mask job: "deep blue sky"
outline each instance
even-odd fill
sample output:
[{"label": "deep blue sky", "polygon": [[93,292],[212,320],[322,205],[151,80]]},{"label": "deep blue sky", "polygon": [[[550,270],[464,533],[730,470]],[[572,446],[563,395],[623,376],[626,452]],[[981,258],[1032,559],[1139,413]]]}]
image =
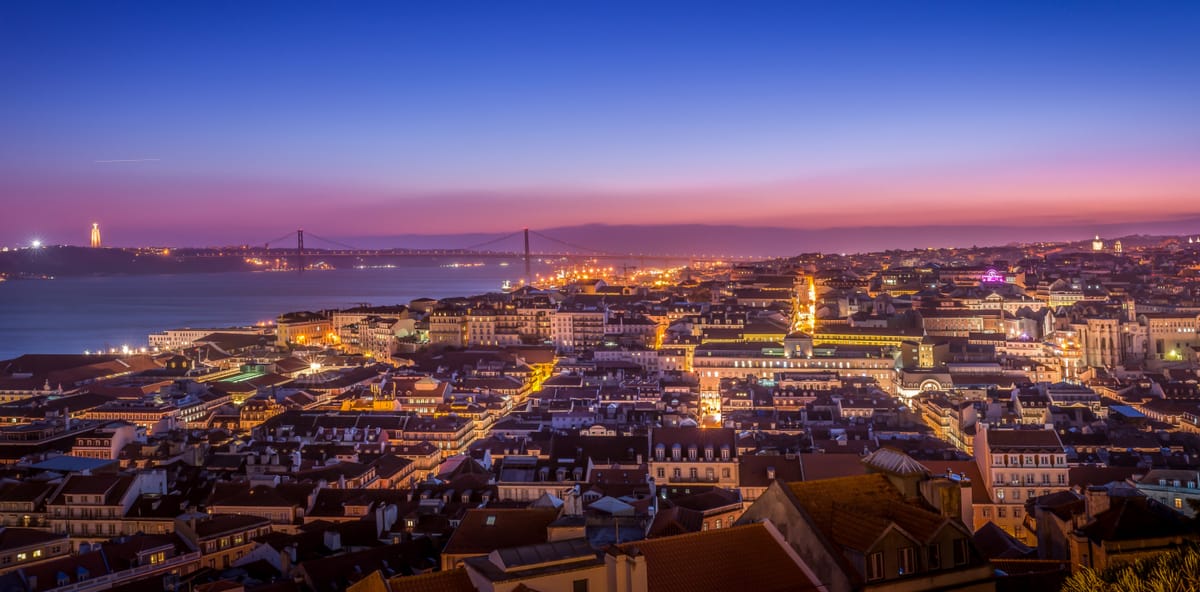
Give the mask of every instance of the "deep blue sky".
[{"label": "deep blue sky", "polygon": [[0,219],[0,244],[16,244],[37,235],[55,242],[85,242],[90,221],[100,221],[112,243],[253,241],[302,225],[329,236],[494,230],[592,222],[724,222],[822,227],[855,224],[958,223],[980,219],[1039,224],[1063,215],[1076,222],[1163,217],[1200,211],[1200,2],[655,2],[409,2],[377,3],[225,2],[9,2],[0,2],[0,200],[23,206]]}]

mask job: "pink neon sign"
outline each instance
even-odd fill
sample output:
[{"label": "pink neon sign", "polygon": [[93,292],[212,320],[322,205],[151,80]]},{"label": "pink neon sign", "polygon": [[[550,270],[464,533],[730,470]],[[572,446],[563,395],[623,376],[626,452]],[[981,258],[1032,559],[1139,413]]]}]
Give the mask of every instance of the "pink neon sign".
[{"label": "pink neon sign", "polygon": [[1004,283],[1006,278],[995,269],[990,268],[981,276],[980,281],[984,283]]}]

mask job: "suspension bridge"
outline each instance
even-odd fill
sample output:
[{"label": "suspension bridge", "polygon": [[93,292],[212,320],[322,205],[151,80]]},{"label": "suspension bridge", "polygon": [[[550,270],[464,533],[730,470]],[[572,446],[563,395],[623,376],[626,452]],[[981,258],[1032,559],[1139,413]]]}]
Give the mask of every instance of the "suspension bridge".
[{"label": "suspension bridge", "polygon": [[513,232],[496,236],[481,242],[457,248],[433,249],[402,248],[366,249],[299,229],[269,240],[251,243],[237,249],[193,250],[188,255],[202,257],[232,255],[270,259],[287,259],[298,270],[304,270],[309,259],[354,258],[358,259],[445,256],[487,258],[523,258],[526,279],[532,277],[531,268],[534,260],[638,261],[643,268],[647,263],[659,264],[682,263],[692,265],[749,258],[712,255],[680,255],[613,252],[581,245],[551,236],[539,231],[524,228]]}]

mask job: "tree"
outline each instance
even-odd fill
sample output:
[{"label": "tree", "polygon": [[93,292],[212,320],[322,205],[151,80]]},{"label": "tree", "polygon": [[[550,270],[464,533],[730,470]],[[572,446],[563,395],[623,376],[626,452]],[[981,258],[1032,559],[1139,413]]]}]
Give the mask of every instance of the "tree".
[{"label": "tree", "polygon": [[1065,581],[1062,592],[1191,592],[1200,590],[1200,547],[1192,544],[1126,565],[1111,568],[1102,573],[1087,569],[1076,573]]}]

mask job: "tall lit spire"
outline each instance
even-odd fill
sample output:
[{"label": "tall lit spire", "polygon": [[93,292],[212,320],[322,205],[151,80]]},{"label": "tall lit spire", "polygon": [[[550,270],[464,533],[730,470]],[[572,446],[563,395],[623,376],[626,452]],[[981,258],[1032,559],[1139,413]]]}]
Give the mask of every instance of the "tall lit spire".
[{"label": "tall lit spire", "polygon": [[91,236],[90,243],[92,248],[100,248],[102,245],[101,241],[101,237],[99,228],[98,223],[93,223],[91,231]]}]

